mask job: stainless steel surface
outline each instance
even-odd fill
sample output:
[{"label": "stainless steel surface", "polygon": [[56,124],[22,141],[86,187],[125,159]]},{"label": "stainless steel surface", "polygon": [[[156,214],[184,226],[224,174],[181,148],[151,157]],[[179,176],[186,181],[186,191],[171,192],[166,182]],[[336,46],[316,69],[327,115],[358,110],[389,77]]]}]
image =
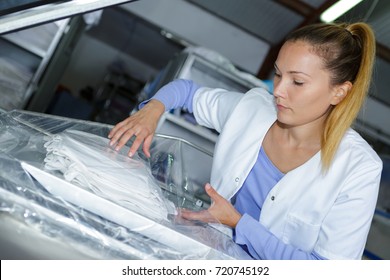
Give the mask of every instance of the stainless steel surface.
[{"label": "stainless steel surface", "polygon": [[33,8],[27,10],[6,15],[0,18],[0,34],[26,28],[35,25],[53,21],[69,17],[75,15],[89,12],[112,6],[135,1],[133,0],[73,0],[69,1],[49,4]]},{"label": "stainless steel surface", "polygon": [[0,240],[0,257],[2,260],[9,259],[88,259],[94,258],[74,248],[70,245],[57,238],[50,237],[41,233],[38,229],[33,228],[25,223],[16,219],[10,215],[0,213],[0,225],[1,229]]},{"label": "stainless steel surface", "polygon": [[211,131],[205,128],[191,123],[173,114],[166,113],[161,118],[157,128],[156,132],[160,134],[165,138],[169,137],[172,139],[176,139],[185,142],[185,143],[194,147],[198,150],[211,156],[213,156],[214,147],[217,140],[217,135]]}]

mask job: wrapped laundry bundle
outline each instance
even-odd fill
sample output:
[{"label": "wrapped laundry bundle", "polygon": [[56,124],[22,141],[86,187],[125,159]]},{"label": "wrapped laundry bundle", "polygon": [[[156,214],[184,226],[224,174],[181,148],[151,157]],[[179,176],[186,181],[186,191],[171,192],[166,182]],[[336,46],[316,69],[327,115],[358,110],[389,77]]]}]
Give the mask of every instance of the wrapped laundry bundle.
[{"label": "wrapped laundry bundle", "polygon": [[144,160],[138,156],[130,158],[125,154],[114,150],[108,145],[109,139],[85,132],[73,130],[66,130],[47,138],[45,145],[47,152],[45,160],[45,169],[52,171],[61,173],[64,179],[69,182],[117,204],[154,220],[161,221],[167,221],[168,214],[175,214],[175,208],[172,202],[164,198],[161,189],[156,182]]}]

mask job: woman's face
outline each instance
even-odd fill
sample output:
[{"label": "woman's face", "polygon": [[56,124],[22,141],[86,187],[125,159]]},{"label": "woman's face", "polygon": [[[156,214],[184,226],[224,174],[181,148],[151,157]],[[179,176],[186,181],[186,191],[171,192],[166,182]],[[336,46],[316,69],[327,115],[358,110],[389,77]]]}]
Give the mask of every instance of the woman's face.
[{"label": "woman's face", "polygon": [[274,90],[274,94],[277,107],[277,113],[278,121],[289,126],[300,126],[313,123],[323,124],[330,106],[335,103],[335,89],[330,86],[330,73],[324,69],[322,59],[313,52],[311,45],[302,41],[287,42],[282,46],[275,64]]}]

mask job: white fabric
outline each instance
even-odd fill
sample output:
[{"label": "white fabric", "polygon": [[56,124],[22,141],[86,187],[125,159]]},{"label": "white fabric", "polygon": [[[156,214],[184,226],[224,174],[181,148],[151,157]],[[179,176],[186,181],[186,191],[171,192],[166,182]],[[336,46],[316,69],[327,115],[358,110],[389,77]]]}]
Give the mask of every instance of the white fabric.
[{"label": "white fabric", "polygon": [[49,170],[61,172],[66,180],[91,191],[97,195],[108,199],[122,206],[156,220],[167,220],[168,213],[174,213],[174,206],[163,198],[161,191],[151,174],[149,170],[141,160],[135,160],[110,148],[108,144],[109,140],[106,138],[80,131],[69,130],[53,136],[45,143],[45,147],[48,152],[45,159],[45,168]]},{"label": "white fabric", "polygon": [[[321,168],[321,155],[318,153],[301,166],[287,173],[270,192],[261,211],[260,222],[282,241],[306,251],[314,250],[323,257],[331,259],[359,259],[362,255],[376,203],[382,167],[381,160],[368,144],[358,133],[350,129],[343,138],[335,157],[333,165],[327,173],[323,174]],[[194,97],[194,114],[199,124],[214,128],[221,133],[215,148],[211,182],[220,194],[229,199],[239,190],[254,164],[266,133],[276,119],[276,114],[273,96],[259,88],[253,89],[245,94],[234,93],[219,89],[199,88]]]}]

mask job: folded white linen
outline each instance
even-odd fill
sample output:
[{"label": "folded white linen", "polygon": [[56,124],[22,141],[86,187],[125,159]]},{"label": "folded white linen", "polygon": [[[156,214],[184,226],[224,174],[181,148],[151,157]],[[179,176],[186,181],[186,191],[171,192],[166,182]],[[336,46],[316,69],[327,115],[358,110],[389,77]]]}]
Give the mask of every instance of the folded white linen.
[{"label": "folded white linen", "polygon": [[172,202],[171,202],[163,196],[161,189],[158,185],[149,168],[141,158],[137,156],[130,158],[123,152],[117,152],[109,146],[109,139],[89,133],[75,130],[66,130],[50,137],[44,145],[47,151],[45,162],[45,169],[53,171],[59,171],[67,181],[92,192],[97,195],[138,213],[155,220],[168,220],[168,214],[175,214],[175,208]]}]

